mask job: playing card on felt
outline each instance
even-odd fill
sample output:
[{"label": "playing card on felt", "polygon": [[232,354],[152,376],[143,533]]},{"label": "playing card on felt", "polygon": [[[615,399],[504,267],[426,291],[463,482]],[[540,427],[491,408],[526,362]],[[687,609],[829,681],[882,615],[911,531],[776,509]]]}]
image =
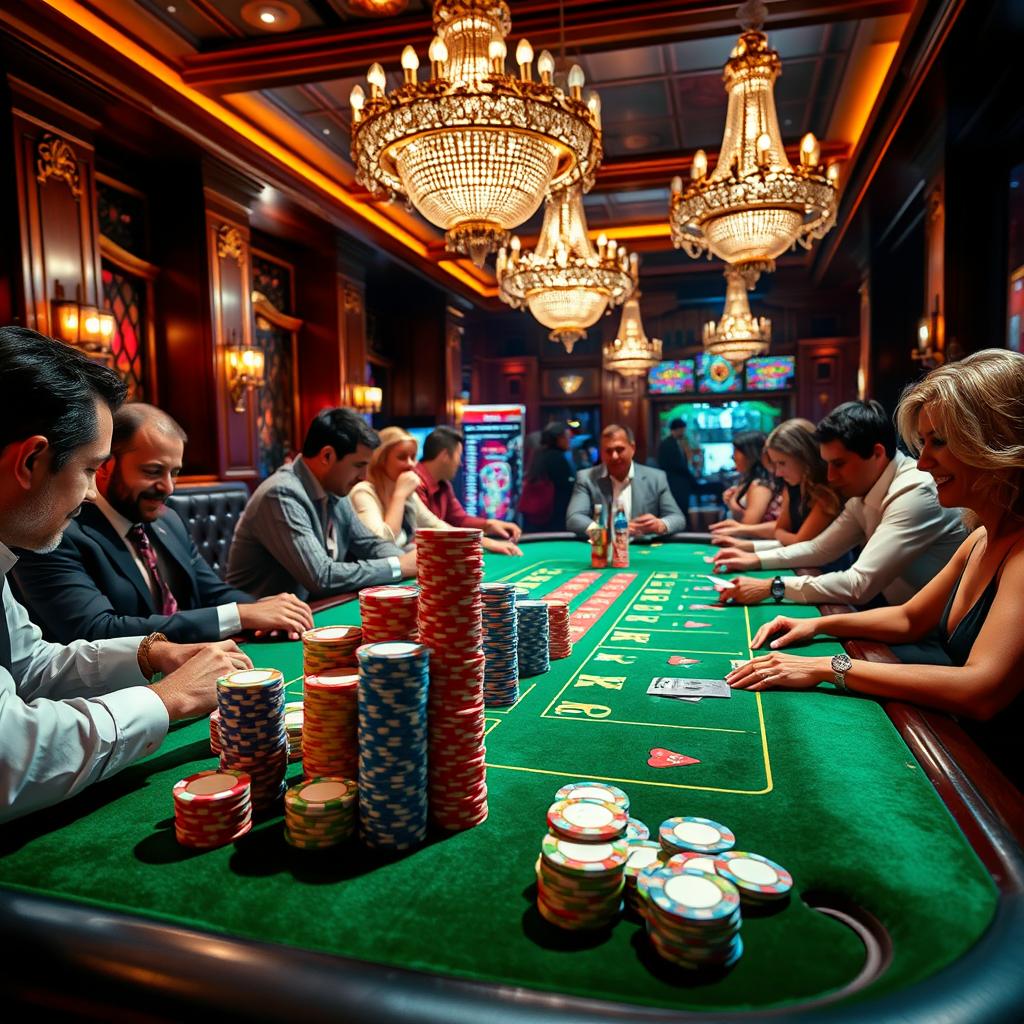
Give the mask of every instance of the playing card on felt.
[{"label": "playing card on felt", "polygon": [[731,690],[724,680],[718,679],[693,679],[666,677],[655,677],[651,682],[646,693],[650,695],[673,697],[720,697],[727,698],[731,697]]}]

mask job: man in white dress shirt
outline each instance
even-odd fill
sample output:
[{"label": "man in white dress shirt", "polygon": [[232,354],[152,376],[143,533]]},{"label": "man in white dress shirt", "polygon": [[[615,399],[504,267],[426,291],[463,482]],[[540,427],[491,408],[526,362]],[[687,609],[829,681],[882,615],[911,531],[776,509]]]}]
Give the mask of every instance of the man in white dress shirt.
[{"label": "man in white dress shirt", "polygon": [[847,502],[835,521],[811,541],[752,553],[726,547],[715,556],[716,571],[789,569],[824,566],[857,546],[862,549],[850,569],[813,576],[780,575],[771,580],[740,577],[722,594],[722,599],[747,605],[771,598],[811,604],[830,602],[863,605],[881,596],[890,604],[900,605],[915,594],[945,566],[966,535],[958,510],[944,508],[939,504],[933,476],[918,469],[915,460],[897,451],[895,428],[878,401],[842,403],[817,425],[821,454],[828,466],[828,481]]},{"label": "man in white dress shirt", "polygon": [[[125,388],[118,375],[69,348],[23,327],[0,327],[0,638],[0,822],[57,802],[114,773],[160,746],[171,721],[206,714],[216,706],[216,677],[252,664],[231,640],[209,645],[174,645],[156,634],[96,642],[77,641],[66,646],[47,643],[12,593],[5,577],[17,560],[9,548],[52,551],[83,502],[95,496],[95,474],[110,454],[113,411],[124,401]],[[156,673],[164,675],[160,683],[149,684]]]}]

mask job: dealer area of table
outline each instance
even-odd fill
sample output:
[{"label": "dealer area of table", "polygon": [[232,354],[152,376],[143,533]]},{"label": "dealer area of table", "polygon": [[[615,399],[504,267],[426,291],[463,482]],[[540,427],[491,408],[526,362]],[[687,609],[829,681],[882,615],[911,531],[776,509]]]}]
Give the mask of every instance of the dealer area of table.
[{"label": "dealer area of table", "polygon": [[[732,1015],[781,1013],[805,1020],[994,1021],[1016,1019],[1022,1006],[1020,856],[980,804],[967,840],[879,703],[831,691],[748,693],[690,703],[647,695],[653,676],[723,676],[732,659],[747,658],[751,634],[776,608],[716,608],[702,544],[634,546],[629,569],[591,570],[586,546],[563,540],[527,544],[525,559],[489,557],[486,577],[514,581],[538,597],[558,592],[571,601],[576,650],[544,675],[523,680],[517,705],[488,713],[489,819],[469,832],[432,836],[427,845],[404,858],[381,857],[355,844],[326,851],[293,850],[283,840],[280,816],[266,818],[234,846],[199,853],[176,845],[170,789],[178,778],[212,766],[206,720],[175,727],[158,754],[64,805],[6,826],[0,833],[0,929],[5,987],[24,1004],[94,1009],[98,1017],[176,1019],[197,1009],[226,1018],[438,1021],[731,1019]],[[534,866],[553,793],[566,782],[589,779],[611,782],[629,793],[633,814],[653,828],[672,815],[703,815],[732,827],[739,849],[761,853],[786,866],[796,879],[793,897],[782,909],[743,918],[744,955],[732,971],[710,978],[680,974],[651,954],[639,923],[628,919],[593,937],[560,932],[535,911]],[[300,644],[250,646],[255,664],[283,669],[292,695],[301,695]],[[320,624],[358,622],[358,606],[352,601],[318,614]],[[955,767],[929,759],[928,772],[965,791]],[[824,641],[810,651],[828,655],[838,646]]]}]

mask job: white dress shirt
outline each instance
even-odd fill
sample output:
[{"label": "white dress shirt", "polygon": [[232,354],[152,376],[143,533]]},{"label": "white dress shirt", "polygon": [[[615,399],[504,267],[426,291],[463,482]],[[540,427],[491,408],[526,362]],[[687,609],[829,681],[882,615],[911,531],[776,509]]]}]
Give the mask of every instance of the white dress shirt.
[{"label": "white dress shirt", "polygon": [[631,460],[629,470],[624,480],[620,481],[609,473],[607,474],[611,482],[612,490],[612,517],[614,518],[616,505],[621,504],[623,508],[627,521],[632,519],[631,509],[632,485],[635,475],[635,463]]},{"label": "white dress shirt", "polygon": [[[97,507],[105,516],[132,557],[141,577],[154,599],[156,610],[160,609],[163,599],[158,587],[149,570],[135,546],[128,538],[128,533],[134,524],[116,510],[101,494],[97,493],[94,500]],[[220,638],[225,639],[239,634],[243,629],[237,603],[231,602],[217,607],[218,622]],[[169,579],[165,558],[159,546],[154,543],[153,547],[157,558],[158,567],[166,583]]]},{"label": "white dress shirt", "polygon": [[136,658],[141,637],[75,642],[65,646],[45,642],[23,607],[14,599],[5,577],[18,559],[0,542],[0,582],[2,609],[10,639],[11,671],[0,665],[0,822],[58,802],[115,773],[160,746],[170,724],[164,704],[143,678]]},{"label": "white dress shirt", "polygon": [[892,606],[904,603],[942,570],[967,535],[958,510],[944,508],[939,504],[932,476],[918,469],[915,460],[898,451],[866,496],[849,499],[835,521],[814,539],[759,554],[761,567],[767,570],[825,565],[861,544],[861,554],[849,569],[815,576],[784,577],[786,598],[799,603],[843,602],[861,606],[881,593]]}]

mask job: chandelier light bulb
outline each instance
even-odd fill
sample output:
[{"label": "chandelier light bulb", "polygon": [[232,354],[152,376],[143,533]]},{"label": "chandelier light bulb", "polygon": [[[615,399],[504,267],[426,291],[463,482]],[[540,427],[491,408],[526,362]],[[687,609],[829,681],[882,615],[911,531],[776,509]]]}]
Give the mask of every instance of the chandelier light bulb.
[{"label": "chandelier light bulb", "polygon": [[600,125],[601,119],[601,103],[600,96],[595,92],[591,92],[587,100],[587,104],[596,124]]},{"label": "chandelier light bulb", "polygon": [[583,70],[578,64],[574,64],[570,70],[568,76],[568,82],[570,93],[574,99],[582,99],[582,91],[586,80]]},{"label": "chandelier light bulb", "polygon": [[378,63],[374,63],[369,68],[367,74],[367,80],[371,88],[371,97],[377,97],[382,96],[386,87],[386,76],[382,66]]},{"label": "chandelier light bulb", "polygon": [[838,163],[833,163],[828,166],[826,174],[829,181],[836,185],[838,185],[840,174],[839,166]]},{"label": "chandelier light bulb", "polygon": [[772,146],[772,137],[766,132],[759,135],[756,141],[757,157],[758,163],[762,165],[768,165]]},{"label": "chandelier light bulb", "polygon": [[516,54],[516,60],[520,70],[521,79],[524,81],[532,81],[532,63],[534,56],[534,51],[527,39],[521,39],[517,47]]},{"label": "chandelier light bulb", "polygon": [[677,175],[671,180],[670,188],[673,195],[682,194],[683,186],[682,178]]},{"label": "chandelier light bulb", "polygon": [[[707,153],[702,149],[698,149],[694,155],[691,167],[691,177],[696,180],[706,177],[708,166]],[[681,186],[681,179],[675,179],[679,180]]]},{"label": "chandelier light bulb", "polygon": [[494,39],[489,43],[488,50],[488,56],[492,65],[492,69],[495,74],[503,74],[505,70],[505,61],[507,54],[507,47],[503,40],[499,39]]},{"label": "chandelier light bulb", "polygon": [[401,60],[401,64],[403,68],[406,83],[415,83],[417,79],[416,73],[419,67],[419,59],[414,48],[409,44],[402,50]]},{"label": "chandelier light bulb", "polygon": [[548,50],[543,50],[538,59],[537,68],[543,83],[549,84],[555,69],[555,62],[553,56]]},{"label": "chandelier light bulb", "polygon": [[365,105],[365,93],[361,86],[357,84],[352,89],[350,93],[350,103],[353,113],[353,118],[354,122],[358,122],[361,118],[363,109]]},{"label": "chandelier light bulb", "polygon": [[814,134],[809,132],[802,137],[800,148],[800,161],[802,166],[809,167],[817,166],[820,161],[820,148]]},{"label": "chandelier light bulb", "polygon": [[434,69],[434,77],[438,78],[442,77],[443,70],[440,66],[447,62],[449,54],[447,46],[438,35],[432,41],[428,50],[428,55]]}]

